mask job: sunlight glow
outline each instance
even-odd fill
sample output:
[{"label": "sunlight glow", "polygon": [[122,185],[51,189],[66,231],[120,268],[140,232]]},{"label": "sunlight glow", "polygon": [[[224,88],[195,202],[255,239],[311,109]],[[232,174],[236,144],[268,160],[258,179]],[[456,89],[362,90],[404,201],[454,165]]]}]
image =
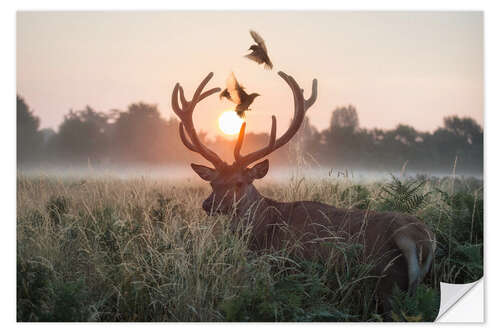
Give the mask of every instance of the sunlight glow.
[{"label": "sunlight glow", "polygon": [[228,135],[231,135],[238,134],[243,121],[236,113],[235,111],[229,110],[231,111],[226,111],[221,114],[219,118],[219,127],[222,132]]}]

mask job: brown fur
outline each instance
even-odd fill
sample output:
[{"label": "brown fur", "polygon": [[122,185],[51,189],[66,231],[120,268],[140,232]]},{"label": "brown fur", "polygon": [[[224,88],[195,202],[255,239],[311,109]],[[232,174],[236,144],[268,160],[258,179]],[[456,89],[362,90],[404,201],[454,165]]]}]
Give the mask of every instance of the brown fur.
[{"label": "brown fur", "polygon": [[407,260],[401,249],[397,244],[397,240],[408,239],[410,244],[415,244],[417,255],[421,253],[420,265],[417,284],[427,272],[420,271],[424,263],[429,256],[433,257],[434,236],[427,226],[415,217],[393,212],[378,212],[365,210],[337,208],[317,202],[305,201],[283,203],[262,197],[260,202],[255,208],[256,214],[253,219],[252,248],[257,249],[281,249],[285,242],[296,241],[300,242],[301,246],[300,254],[307,258],[312,258],[316,256],[326,258],[332,249],[321,244],[325,242],[344,241],[353,241],[363,245],[365,257],[373,257],[376,262],[372,273],[383,277],[380,282],[380,292],[385,295],[390,294],[394,285],[398,285],[400,289],[414,291],[415,286],[409,286],[409,272]]},{"label": "brown fur", "polygon": [[[294,243],[298,248],[292,253],[306,259],[328,259],[333,247],[325,245],[329,242],[354,242],[362,245],[364,257],[373,265],[372,274],[380,277],[377,286],[377,292],[383,303],[383,307],[386,312],[390,310],[390,297],[395,286],[412,294],[429,269],[433,255],[435,243],[434,235],[425,224],[415,217],[395,212],[379,212],[367,210],[338,208],[317,202],[305,201],[283,203],[261,196],[250,183],[248,193],[253,203],[249,205],[245,197],[240,197],[233,193],[230,197],[237,200],[243,209],[237,208],[237,218],[233,223],[244,221],[252,226],[250,248],[256,251],[271,249],[278,250]],[[216,201],[217,196],[213,193],[203,205],[208,214],[212,211],[208,208],[218,206],[220,212],[226,213],[230,210],[224,200]],[[418,265],[409,266],[412,260]]]}]

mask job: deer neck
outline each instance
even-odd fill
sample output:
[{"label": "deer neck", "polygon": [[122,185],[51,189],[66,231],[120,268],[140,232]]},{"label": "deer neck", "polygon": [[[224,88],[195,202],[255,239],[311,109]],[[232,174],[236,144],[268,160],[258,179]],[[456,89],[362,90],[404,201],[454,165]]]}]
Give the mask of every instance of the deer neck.
[{"label": "deer neck", "polygon": [[238,205],[237,214],[240,218],[248,216],[248,215],[253,213],[254,209],[255,209],[256,203],[260,202],[264,198],[257,190],[254,186],[253,184],[250,184],[247,191],[246,192],[244,200],[241,201]]},{"label": "deer neck", "polygon": [[251,183],[249,190],[247,191],[245,200],[242,201],[238,207],[237,213],[238,217],[243,218],[249,220],[260,220],[265,216],[269,217],[275,213],[281,210],[283,204],[275,201],[262,195]]}]

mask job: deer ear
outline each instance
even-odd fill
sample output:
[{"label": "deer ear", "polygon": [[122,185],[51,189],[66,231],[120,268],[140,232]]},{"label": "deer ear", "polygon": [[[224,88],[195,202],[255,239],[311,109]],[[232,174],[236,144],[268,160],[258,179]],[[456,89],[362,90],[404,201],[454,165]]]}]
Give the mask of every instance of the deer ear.
[{"label": "deer ear", "polygon": [[210,181],[214,180],[217,175],[217,171],[214,169],[202,165],[198,165],[193,163],[192,162],[191,167],[203,180],[211,182]]},{"label": "deer ear", "polygon": [[248,173],[249,177],[253,180],[256,179],[260,179],[264,177],[267,173],[269,168],[269,160],[267,159],[255,165],[251,168],[250,168]]}]

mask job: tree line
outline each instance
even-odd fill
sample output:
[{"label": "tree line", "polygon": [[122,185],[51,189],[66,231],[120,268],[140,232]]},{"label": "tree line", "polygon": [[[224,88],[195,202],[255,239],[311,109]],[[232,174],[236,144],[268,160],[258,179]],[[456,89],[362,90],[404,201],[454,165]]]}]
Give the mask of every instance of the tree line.
[{"label": "tree line", "polygon": [[[383,172],[400,169],[405,164],[409,170],[420,172],[450,171],[456,161],[457,172],[483,173],[483,128],[471,117],[445,116],[442,126],[432,132],[419,131],[409,125],[400,124],[395,129],[360,128],[356,107],[349,105],[335,108],[332,112],[330,126],[321,132],[312,126],[306,117],[301,129],[291,142],[271,155],[273,164],[289,165],[304,164],[343,169],[369,169]],[[65,116],[57,131],[50,129],[40,129],[40,120],[22,97],[17,95],[17,159],[18,167],[30,166],[37,167],[54,165],[78,165],[90,163],[94,166],[129,165],[167,165],[203,161],[198,155],[187,150],[181,142],[178,135],[179,121],[175,118],[164,119],[161,115],[157,106],[140,102],[130,104],[126,110],[113,110],[107,113],[95,110],[89,106],[82,110],[70,110]],[[202,131],[199,135],[205,144],[216,151],[226,161],[231,162],[234,141],[220,135],[211,140]],[[268,133],[247,133],[242,153],[257,149],[268,143]]]}]

